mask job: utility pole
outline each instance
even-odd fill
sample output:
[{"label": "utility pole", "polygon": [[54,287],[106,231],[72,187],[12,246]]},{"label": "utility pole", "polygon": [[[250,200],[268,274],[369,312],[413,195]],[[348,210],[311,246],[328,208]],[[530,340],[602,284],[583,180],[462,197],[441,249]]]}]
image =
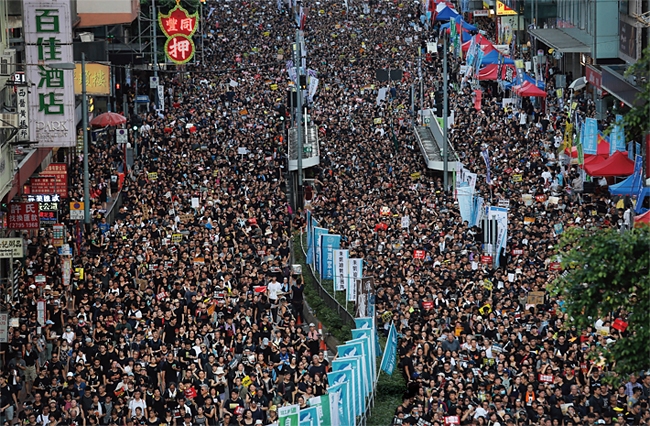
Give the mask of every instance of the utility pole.
[{"label": "utility pole", "polygon": [[296,80],[295,84],[297,93],[296,114],[296,128],[297,150],[297,165],[298,169],[297,186],[296,207],[302,208],[303,203],[303,166],[302,162],[303,156],[302,109],[302,90],[300,86],[300,82],[302,73],[302,66],[301,38],[300,29],[296,30],[295,53]]},{"label": "utility pole", "polygon": [[443,180],[444,190],[447,191],[448,189],[448,136],[447,132],[448,122],[448,50],[447,35],[443,33],[443,110],[443,150],[442,154],[443,158]]},{"label": "utility pole", "polygon": [[[152,42],[153,52],[153,62],[154,76],[159,85],[160,83],[158,80],[158,62],[157,39],[157,32],[158,22],[156,10],[156,0],[152,0],[152,16],[153,38]],[[158,94],[158,89],[156,86],[155,95],[155,102],[156,108],[160,108]],[[137,98],[137,91],[136,96]]]},{"label": "utility pole", "polygon": [[89,152],[88,129],[88,108],[87,99],[86,64],[85,53],[82,51],[82,61],[81,65],[82,81],[82,115],[83,137],[83,179],[84,201],[84,222],[86,226],[86,231],[90,233],[90,226],[91,222],[90,217],[90,206],[89,183]]},{"label": "utility pole", "polygon": [[424,122],[423,99],[423,75],[421,63],[422,63],[422,48],[420,45],[418,48],[419,53],[418,60],[418,71],[420,82],[420,124],[424,126]]}]

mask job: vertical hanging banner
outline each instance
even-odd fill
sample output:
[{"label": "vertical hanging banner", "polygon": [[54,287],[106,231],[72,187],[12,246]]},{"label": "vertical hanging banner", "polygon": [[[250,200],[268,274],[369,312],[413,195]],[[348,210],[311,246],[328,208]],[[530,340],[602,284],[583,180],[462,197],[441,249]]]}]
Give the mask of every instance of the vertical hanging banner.
[{"label": "vertical hanging banner", "polygon": [[598,135],[597,120],[593,118],[586,118],[584,126],[584,137],[582,138],[583,150],[584,154],[597,155],[597,137]]},{"label": "vertical hanging banner", "polygon": [[160,84],[158,84],[157,89],[159,106],[158,104],[159,111],[165,111],[165,96],[164,85]]},{"label": "vertical hanging banner", "polygon": [[394,323],[391,324],[388,337],[385,348],[383,357],[381,363],[381,369],[388,374],[392,376],[395,366],[396,362],[397,350],[397,332]]},{"label": "vertical hanging banner", "polygon": [[348,269],[349,261],[348,263],[349,254],[349,250],[334,250],[334,291],[345,291],[347,288],[348,275],[349,275]]},{"label": "vertical hanging banner", "polygon": [[488,185],[492,185],[491,173],[490,166],[490,160],[488,151],[487,147],[484,147],[481,151],[481,155],[483,158],[485,163],[486,169],[486,182]]},{"label": "vertical hanging banner", "polygon": [[615,151],[626,151],[624,130],[623,119],[622,115],[615,115],[615,124],[610,135],[610,156],[614,154]]},{"label": "vertical hanging banner", "polygon": [[16,86],[17,107],[18,123],[19,130],[17,135],[18,141],[29,141],[30,132],[29,127],[28,93],[28,87],[24,86]]},{"label": "vertical hanging banner", "polygon": [[359,258],[350,258],[349,261],[349,275],[347,292],[347,300],[352,302],[356,302],[356,280],[361,279],[363,275],[363,259]]},{"label": "vertical hanging banner", "polygon": [[29,129],[29,137],[41,147],[73,147],[76,143],[74,85],[74,70],[55,69],[52,64],[73,63],[72,26],[70,0],[49,1],[39,0],[23,0],[23,23],[25,42],[26,75],[28,81],[33,84],[28,91]]},{"label": "vertical hanging banner", "polygon": [[[366,405],[365,396],[367,395],[365,387],[370,384],[365,381],[365,363],[363,360],[360,351],[354,356],[346,356],[344,359],[339,357],[332,362],[332,371],[328,375],[328,381],[331,373],[335,379],[339,373],[351,370],[353,379],[352,384],[352,393],[350,398],[356,398],[356,402],[354,416],[360,416],[364,411],[365,413]],[[346,400],[349,404],[350,399]]]},{"label": "vertical hanging banner", "polygon": [[319,426],[318,411],[315,407],[310,407],[308,408],[304,408],[300,410],[299,415],[299,426]]},{"label": "vertical hanging banner", "polygon": [[326,234],[321,236],[321,278],[327,280],[332,280],[334,276],[335,263],[334,258],[334,251],[340,248],[341,235]]},{"label": "vertical hanging banner", "polygon": [[[351,394],[351,383],[349,382],[333,384],[329,381],[328,392],[330,403],[330,411],[334,417],[334,413],[338,413],[339,425],[347,425],[351,424],[350,419],[354,420],[352,413],[352,404],[348,403],[347,397]],[[333,426],[336,423],[332,423]]]},{"label": "vertical hanging banner", "polygon": [[317,412],[318,426],[339,426],[340,424],[338,416],[338,408],[336,404],[334,410],[332,410],[331,394],[326,394],[319,396],[310,398],[308,402],[310,406],[316,408]]},{"label": "vertical hanging banner", "polygon": [[197,23],[198,13],[191,14],[177,3],[175,7],[166,14],[158,13],[158,19],[160,27],[167,38],[164,48],[167,57],[173,62],[180,65],[188,62],[193,58],[195,51],[195,46],[192,37],[198,27]]},{"label": "vertical hanging banner", "polygon": [[370,360],[370,377],[372,378],[373,384],[376,377],[376,357],[377,355],[375,349],[375,334],[373,329],[353,329],[351,331],[353,339],[359,339],[368,338],[368,348]]},{"label": "vertical hanging banner", "polygon": [[326,235],[328,233],[328,229],[324,228],[315,227],[314,230],[313,240],[314,250],[313,249],[314,257],[312,260],[312,264],[319,273],[322,274],[321,265],[321,252],[322,248],[321,243],[322,243],[321,238],[322,235]]}]

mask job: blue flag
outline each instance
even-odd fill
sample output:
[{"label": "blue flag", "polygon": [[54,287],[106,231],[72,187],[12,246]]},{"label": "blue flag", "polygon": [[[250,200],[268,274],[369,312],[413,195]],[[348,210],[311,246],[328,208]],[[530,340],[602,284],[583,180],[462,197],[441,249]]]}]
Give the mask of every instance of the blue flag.
[{"label": "blue flag", "polygon": [[334,279],[334,250],[338,250],[340,247],[341,236],[332,234],[321,235],[321,256],[320,260],[321,264],[320,271],[322,279],[329,280]]},{"label": "blue flag", "polygon": [[583,146],[583,150],[584,154],[597,155],[598,132],[597,123],[596,119],[592,118],[587,118],[583,127],[585,132],[581,138],[581,142]]},{"label": "blue flag", "polygon": [[381,369],[388,374],[392,375],[395,368],[397,352],[397,332],[394,323],[391,323],[390,329],[381,364]]}]

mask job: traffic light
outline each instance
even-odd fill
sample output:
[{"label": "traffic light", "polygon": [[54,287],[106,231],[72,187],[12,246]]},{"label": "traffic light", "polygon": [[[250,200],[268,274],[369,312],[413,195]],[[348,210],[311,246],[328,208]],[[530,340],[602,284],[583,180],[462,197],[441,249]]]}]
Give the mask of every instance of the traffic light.
[{"label": "traffic light", "polygon": [[299,78],[299,83],[300,87],[302,90],[306,90],[307,88],[307,76],[305,75],[300,75]]}]

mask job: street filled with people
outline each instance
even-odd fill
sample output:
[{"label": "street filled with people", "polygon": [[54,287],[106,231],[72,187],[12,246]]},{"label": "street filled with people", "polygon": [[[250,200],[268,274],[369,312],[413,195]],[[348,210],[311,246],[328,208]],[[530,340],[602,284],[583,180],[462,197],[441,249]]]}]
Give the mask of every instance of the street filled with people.
[{"label": "street filled with people", "polygon": [[[328,354],[317,325],[304,319],[304,277],[292,273],[292,238],[305,228],[305,209],[293,209],[287,195],[288,66],[297,27],[293,12],[286,5],[264,0],[257,2],[209,1],[204,5],[205,37],[198,63],[159,72],[165,87],[165,110],[127,114],[138,130],[131,142],[137,153],[130,168],[108,132],[90,146],[93,223],[80,239],[75,222],[65,218],[73,251],[71,283],[63,283],[60,258],[48,229],[28,237],[28,252],[17,295],[10,307],[12,318],[21,318],[1,347],[0,418],[5,425],[277,425],[277,408],[287,404],[307,405],[309,398],[327,393]],[[364,259],[364,275],[375,279],[377,326],[385,336],[392,321],[399,331],[399,370],[406,382],[402,405],[396,406],[392,424],[443,425],[448,416],[458,416],[462,425],[538,425],[647,424],[649,420],[650,370],[620,380],[616,386],[603,379],[611,366],[595,362],[590,356],[624,336],[612,326],[616,312],[595,320],[592,329],[567,328],[560,297],[528,303],[528,293],[542,291],[560,272],[556,266],[561,232],[572,227],[625,227],[624,211],[603,187],[587,193],[578,165],[561,165],[558,152],[572,101],[583,118],[595,116],[595,104],[581,93],[556,92],[552,73],[547,75],[545,104],[527,100],[504,107],[496,84],[486,84],[480,111],[475,109],[472,88],[458,76],[461,59],[450,53],[450,111],[455,111],[449,139],[465,168],[478,175],[475,191],[489,203],[508,202],[508,242],[497,267],[483,261],[484,230],[462,219],[452,179],[446,189],[441,176],[427,170],[412,128],[421,120],[413,107],[433,108],[434,93],[443,87],[442,52],[421,56],[422,42],[439,40],[438,24],[423,24],[419,2],[375,2],[370,5],[310,0],[304,30],[306,66],[317,75],[320,83],[307,112],[320,137],[320,164],[307,172],[314,178],[305,205],[324,228],[342,236],[341,247]],[[403,70],[402,80],[379,82],[377,69]],[[84,199],[80,169],[72,178],[71,199]],[[46,323],[37,322],[37,299],[46,299]],[[119,192],[121,200],[110,222],[106,216]],[[490,159],[490,171],[480,153],[487,149]],[[141,74],[139,88],[147,87],[148,74]],[[414,259],[414,250],[425,250],[425,259]],[[424,97],[419,100],[419,62]],[[381,88],[388,88],[384,100],[377,100]],[[45,275],[46,283],[36,283],[35,275]]]}]

